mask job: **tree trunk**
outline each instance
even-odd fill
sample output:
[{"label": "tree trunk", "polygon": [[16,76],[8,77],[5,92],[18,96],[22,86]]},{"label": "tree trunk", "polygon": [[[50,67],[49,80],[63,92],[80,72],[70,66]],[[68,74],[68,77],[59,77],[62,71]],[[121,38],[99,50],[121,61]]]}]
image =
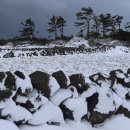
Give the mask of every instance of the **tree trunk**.
[{"label": "tree trunk", "polygon": [[55,26],[55,41],[57,38],[57,28]]},{"label": "tree trunk", "polygon": [[119,31],[120,29],[120,23],[119,25]]},{"label": "tree trunk", "polygon": [[65,37],[64,36],[64,27],[62,25],[61,30],[61,38]]},{"label": "tree trunk", "polygon": [[106,34],[105,33],[105,25],[103,23],[103,36],[104,38]]},{"label": "tree trunk", "polygon": [[87,28],[87,38],[89,38],[90,28],[90,21],[88,21],[87,24],[88,25]]}]

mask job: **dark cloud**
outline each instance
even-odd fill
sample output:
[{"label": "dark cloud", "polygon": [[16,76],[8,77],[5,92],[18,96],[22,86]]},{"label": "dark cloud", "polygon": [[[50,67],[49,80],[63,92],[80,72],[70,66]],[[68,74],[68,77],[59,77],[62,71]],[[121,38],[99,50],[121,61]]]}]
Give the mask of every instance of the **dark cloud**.
[{"label": "dark cloud", "polygon": [[97,13],[95,14],[106,13],[119,14],[124,16],[124,21],[130,21],[129,15],[130,9],[130,1],[128,0],[123,0],[125,1],[119,0],[0,0],[0,38],[4,37],[5,38],[11,37],[19,35],[18,31],[21,27],[20,23],[26,19],[27,18],[31,18],[35,21],[37,29],[40,33],[37,35],[40,37],[45,37],[48,35],[46,31],[48,19],[54,14],[57,15],[61,15],[65,17],[68,22],[68,26],[66,28],[65,33],[68,35],[75,34],[77,31],[73,23],[75,19],[75,15],[73,15],[83,7],[87,7],[91,6],[94,10]]}]

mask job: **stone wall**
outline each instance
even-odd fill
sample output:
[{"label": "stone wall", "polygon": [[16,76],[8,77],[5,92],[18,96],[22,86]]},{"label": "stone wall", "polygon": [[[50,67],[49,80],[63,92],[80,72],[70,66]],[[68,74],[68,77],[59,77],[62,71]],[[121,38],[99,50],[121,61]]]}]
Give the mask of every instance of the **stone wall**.
[{"label": "stone wall", "polygon": [[17,125],[27,123],[33,125],[37,125],[46,123],[51,124],[59,125],[60,124],[64,124],[66,119],[75,120],[73,121],[80,122],[81,120],[85,120],[89,122],[94,126],[102,123],[107,119],[114,115],[119,114],[123,114],[130,119],[130,110],[129,106],[130,106],[129,102],[130,98],[130,70],[129,68],[126,74],[121,70],[115,70],[111,71],[109,75],[105,75],[100,73],[94,74],[88,77],[87,81],[82,74],[75,74],[68,76],[61,70],[53,73],[52,75],[39,71],[34,72],[29,75],[27,75],[19,71],[11,72],[0,72],[0,118],[4,119],[9,120],[17,124]]}]

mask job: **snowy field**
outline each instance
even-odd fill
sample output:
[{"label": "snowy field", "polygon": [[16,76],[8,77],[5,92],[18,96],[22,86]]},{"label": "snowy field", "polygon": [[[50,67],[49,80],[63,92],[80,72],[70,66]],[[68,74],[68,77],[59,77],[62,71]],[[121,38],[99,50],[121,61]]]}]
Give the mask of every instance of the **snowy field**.
[{"label": "snowy field", "polygon": [[66,125],[62,126],[50,126],[45,124],[43,125],[37,126],[23,125],[19,127],[19,128],[12,123],[13,122],[0,120],[0,130],[10,130],[8,129],[13,130],[80,130],[78,129],[87,130],[124,130],[122,129],[127,130],[130,128],[130,120],[127,118],[121,115],[120,116],[116,116],[114,117],[110,120],[105,122],[105,125],[102,126],[97,128],[92,128],[90,124],[86,122],[79,123],[71,122],[73,121],[66,122]]},{"label": "snowy field", "polygon": [[82,73],[86,77],[92,74],[99,72],[106,73],[106,74],[115,69],[121,69],[124,71],[126,71],[130,66],[130,53],[126,53],[123,51],[122,51],[121,47],[116,47],[116,48],[110,51],[104,52],[106,53],[102,53],[84,54],[66,55],[46,56],[41,56],[23,57],[17,58],[19,57],[9,58],[0,58],[0,71],[14,71],[19,70],[28,74],[29,74],[37,70],[38,70],[49,73],[50,74],[56,71],[61,70],[62,70],[68,74],[68,75],[78,73]]},{"label": "snowy field", "polygon": [[127,130],[130,128],[130,120],[127,118],[121,115],[122,116],[118,116],[114,117],[110,120],[105,122],[105,125],[97,128],[92,128],[92,126],[88,123],[87,122],[77,123],[70,121],[67,123],[68,124],[60,127],[56,126],[50,126],[46,125],[36,126],[35,127],[33,126],[25,125],[20,127],[20,130],[81,130],[79,129],[84,130],[124,130],[122,129]]},{"label": "snowy field", "polygon": [[[55,55],[57,56],[41,56],[35,57],[37,56],[27,57],[23,57],[17,58],[19,57],[9,58],[0,58],[0,71],[13,71],[11,72],[18,70],[23,72],[29,74],[37,70],[38,70],[49,73],[50,74],[54,72],[59,70],[63,70],[68,75],[74,74],[77,73],[83,73],[87,81],[87,77],[98,72],[104,73],[107,74],[112,70],[116,69],[120,69],[124,71],[125,72],[129,67],[130,69],[130,53],[125,53],[127,52],[122,51],[121,47],[116,47],[115,49],[104,53],[84,54],[67,55],[61,56]],[[118,116],[113,117],[102,125],[97,128],[92,128],[92,127],[89,123],[85,122],[77,123],[73,121],[66,121],[65,125],[59,126],[52,126],[45,124],[38,126],[22,125],[18,128],[12,123],[5,122],[1,120],[0,123],[0,130],[10,130],[8,129],[15,130],[65,130],[80,130],[78,129],[87,130],[124,130],[122,129],[128,130],[130,127],[130,120],[122,115]]]}]

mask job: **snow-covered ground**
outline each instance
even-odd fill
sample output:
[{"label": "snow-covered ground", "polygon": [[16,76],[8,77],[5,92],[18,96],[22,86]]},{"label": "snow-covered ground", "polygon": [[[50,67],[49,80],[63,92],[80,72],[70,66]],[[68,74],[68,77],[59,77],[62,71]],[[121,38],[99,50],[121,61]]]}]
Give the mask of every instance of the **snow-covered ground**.
[{"label": "snow-covered ground", "polygon": [[54,72],[55,71],[62,70],[68,74],[68,75],[78,73],[83,73],[85,76],[86,77],[98,72],[105,73],[107,74],[108,73],[112,70],[117,69],[121,69],[124,71],[126,71],[130,66],[130,53],[127,53],[123,51],[127,49],[126,48],[116,47],[116,48],[110,51],[104,52],[106,53],[101,53],[85,54],[65,55],[45,56],[40,56],[24,57],[4,58],[0,58],[0,71],[12,71],[19,70],[23,72],[25,72],[29,74],[35,71],[36,70],[38,70],[49,73],[50,74]]},{"label": "snow-covered ground", "polygon": [[57,126],[47,126],[49,125],[34,126],[24,125],[20,126],[20,130],[44,130],[42,129],[47,130],[81,130],[79,129],[84,130],[124,130],[122,129],[127,130],[130,128],[130,120],[127,118],[121,115],[119,116],[112,117],[112,119],[108,121],[107,120],[104,126],[101,126],[97,128],[92,128],[92,126],[88,123],[87,122],[77,123],[70,121],[67,122],[66,125],[60,126],[61,127]]},{"label": "snow-covered ground", "polygon": [[[13,71],[11,72],[18,70],[23,72],[29,74],[37,70],[51,74],[56,71],[61,70],[62,70],[68,75],[74,74],[77,73],[82,73],[85,77],[87,80],[87,77],[98,72],[104,73],[107,74],[112,70],[116,69],[120,69],[124,71],[125,72],[129,67],[130,69],[130,52],[127,53],[127,48],[123,47],[116,47],[116,48],[110,51],[108,51],[104,53],[98,52],[100,53],[86,54],[82,54],[66,55],[58,56],[60,55],[50,56],[40,56],[24,57],[4,58],[0,58],[0,71]],[[87,121],[79,123],[78,123],[71,121],[66,121],[66,123],[61,125],[62,126],[53,126],[45,124],[39,126],[25,125],[21,125],[18,129],[14,124],[9,122],[9,121],[0,120],[0,130],[20,130],[44,130],[42,129],[49,130],[80,130],[78,129],[87,130],[121,130],[123,129],[128,130],[130,127],[130,119],[127,118],[122,115],[118,115],[120,116],[115,116],[110,119],[110,120],[106,121],[104,125],[97,128],[92,128],[92,127]],[[44,114],[38,113],[42,116],[44,116]],[[40,124],[45,121],[41,120]],[[8,110],[8,111],[13,109],[13,108]],[[43,109],[45,108],[40,108]]]},{"label": "snow-covered ground", "polygon": [[[8,42],[6,46],[0,46],[0,48],[5,49],[13,49],[28,48],[52,48],[57,46],[58,47],[78,47],[83,45],[85,47],[89,47],[88,41],[82,38],[75,36],[71,39],[71,40],[67,42],[68,41],[62,40],[56,40],[48,42],[46,45],[42,45],[41,43],[41,45],[37,45],[37,43],[33,42],[35,43],[27,42],[29,41],[20,42],[16,43],[19,44],[15,46],[14,47],[12,42]],[[34,45],[31,45],[32,44]]]}]

